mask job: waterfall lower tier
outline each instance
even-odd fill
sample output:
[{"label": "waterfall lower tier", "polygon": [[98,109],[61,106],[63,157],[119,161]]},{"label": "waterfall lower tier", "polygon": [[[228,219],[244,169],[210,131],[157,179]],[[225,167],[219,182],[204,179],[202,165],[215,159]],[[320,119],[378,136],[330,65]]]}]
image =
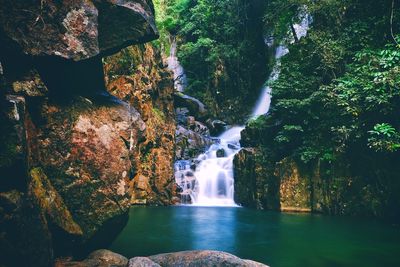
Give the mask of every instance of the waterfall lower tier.
[{"label": "waterfall lower tier", "polygon": [[238,126],[230,129],[223,133],[209,149],[195,160],[196,166],[191,166],[191,161],[179,161],[175,163],[175,177],[177,182],[184,191],[181,193],[183,202],[191,202],[191,204],[199,206],[237,206],[234,201],[234,192],[233,159],[235,155],[240,149],[239,141],[240,139],[240,132],[244,128]]}]

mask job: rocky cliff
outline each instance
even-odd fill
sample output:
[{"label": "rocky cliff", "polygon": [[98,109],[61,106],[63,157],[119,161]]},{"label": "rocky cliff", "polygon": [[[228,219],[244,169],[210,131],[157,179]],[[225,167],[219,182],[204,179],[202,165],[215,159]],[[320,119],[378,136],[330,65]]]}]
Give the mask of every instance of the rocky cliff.
[{"label": "rocky cliff", "polygon": [[105,66],[107,90],[117,97],[131,104],[139,113],[145,124],[142,140],[133,144],[137,152],[131,160],[134,164],[134,175],[130,184],[131,200],[132,204],[145,204],[162,205],[171,204],[176,201],[176,186],[173,174],[173,166],[175,146],[175,116],[173,96],[174,86],[171,74],[163,63],[161,55],[151,43],[127,48],[117,54],[105,59]]},{"label": "rocky cliff", "polygon": [[353,154],[342,155],[333,162],[321,159],[306,164],[296,157],[285,157],[281,159],[269,149],[263,145],[263,140],[266,140],[266,133],[248,126],[242,134],[242,143],[245,147],[235,157],[234,163],[235,183],[235,201],[241,205],[260,209],[277,210],[293,212],[316,212],[334,215],[352,215],[370,217],[379,217],[397,221],[399,216],[397,207],[399,200],[397,194],[399,186],[398,179],[398,167],[389,165],[396,158],[388,159],[383,156],[381,161],[370,162],[363,158]]},{"label": "rocky cliff", "polygon": [[[0,123],[1,132],[0,147],[0,265],[13,266],[49,266],[53,264],[54,255],[74,254],[78,251],[83,253],[92,246],[101,246],[126,223],[128,207],[133,203],[170,204],[174,195],[172,161],[174,146],[174,124],[171,92],[172,83],[157,54],[151,46],[136,46],[122,52],[130,51],[135,60],[133,72],[123,76],[112,72],[117,68],[105,63],[107,87],[105,83],[102,59],[128,45],[140,43],[157,38],[153,6],[151,0],[113,1],[15,1],[1,0],[0,5]],[[118,55],[109,61],[116,60],[120,68],[126,68]]]}]

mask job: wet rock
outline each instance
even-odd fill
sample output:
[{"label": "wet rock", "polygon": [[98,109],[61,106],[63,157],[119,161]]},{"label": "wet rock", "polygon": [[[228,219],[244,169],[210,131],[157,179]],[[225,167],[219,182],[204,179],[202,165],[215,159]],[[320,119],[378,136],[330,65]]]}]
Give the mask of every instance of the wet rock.
[{"label": "wet rock", "polygon": [[187,119],[187,124],[189,127],[195,124],[196,120],[195,122],[195,117],[193,116],[188,116]]},{"label": "wet rock", "polygon": [[55,267],[117,267],[127,266],[130,267],[158,267],[162,266],[167,267],[178,266],[183,267],[190,266],[194,267],[199,266],[230,266],[253,267],[267,267],[267,265],[254,261],[241,259],[231,254],[225,252],[205,250],[191,251],[187,251],[154,255],[155,256],[143,257],[134,257],[129,260],[121,255],[102,249],[103,250],[98,250],[92,253],[84,260],[79,262],[68,259],[58,259],[56,262]]},{"label": "wet rock", "polygon": [[186,108],[176,108],[176,122],[181,125],[186,125],[189,112],[190,111]]},{"label": "wet rock", "polygon": [[210,136],[210,132],[207,126],[206,127],[203,123],[196,121],[195,121],[190,124],[189,125],[189,129],[197,133],[206,137],[208,137]]},{"label": "wet rock", "polygon": [[303,212],[311,212],[312,204],[311,200],[312,196],[311,192],[312,184],[310,177],[300,170],[300,168],[295,161],[288,159],[284,159],[276,165],[276,167],[274,175],[280,180],[280,189],[279,193],[280,199],[280,208],[282,211]]},{"label": "wet rock", "polygon": [[216,152],[216,156],[219,158],[225,157],[226,154],[224,149],[222,147],[220,150],[219,148]]},{"label": "wet rock", "polygon": [[98,264],[94,266],[113,266],[117,267],[121,266],[122,267],[127,265],[129,260],[125,257],[121,255],[105,249],[103,249],[92,252],[86,259],[98,261]]},{"label": "wet rock", "polygon": [[190,177],[194,177],[194,173],[190,171],[187,171],[185,174],[185,176]]},{"label": "wet rock", "polygon": [[194,162],[193,161],[190,165],[190,169],[193,171],[196,171],[196,169],[198,165],[198,163]]},{"label": "wet rock", "polygon": [[210,130],[211,135],[216,136],[217,136],[223,132],[224,131],[225,131],[227,124],[224,122],[220,120],[216,120],[208,119],[206,122],[206,124]]},{"label": "wet rock", "polygon": [[204,104],[199,100],[193,97],[184,94],[182,93],[176,92],[175,91],[174,96],[175,107],[183,108],[187,108],[189,110],[190,114],[198,118],[204,118],[208,116],[208,112]]},{"label": "wet rock", "polygon": [[264,160],[260,151],[253,148],[245,148],[236,154],[233,162],[234,166],[235,188],[234,196],[235,202],[243,206],[261,209],[279,210],[279,180],[274,176],[273,172],[274,168],[269,166]]},{"label": "wet rock", "polygon": [[130,1],[126,0],[120,1],[105,0],[97,1],[50,1],[0,0],[0,27],[3,37],[14,41],[6,43],[12,46],[1,47],[3,51],[19,49],[25,55],[42,56],[55,56],[77,61],[100,55],[114,53],[118,49],[131,44],[145,42],[156,38],[158,34],[155,26],[153,5],[151,1]]},{"label": "wet rock", "polygon": [[129,260],[129,262],[128,267],[161,267],[161,266],[148,258],[144,257],[136,257]]},{"label": "wet rock", "polygon": [[235,150],[241,149],[240,148],[240,147],[236,145],[228,143],[230,144],[226,145],[228,146],[228,148]]},{"label": "wet rock", "polygon": [[176,156],[175,156],[177,160],[184,159],[189,159],[194,158],[200,154],[204,152],[205,148],[213,144],[213,140],[208,137],[195,132],[191,130],[187,129],[182,126],[178,125],[176,132]]},{"label": "wet rock", "polygon": [[148,257],[151,260],[162,266],[180,266],[182,267],[189,266],[193,267],[198,266],[231,266],[254,267],[259,267],[267,265],[251,261],[241,259],[231,254],[223,252],[217,251],[204,250],[202,251],[188,251],[172,253],[161,254]]}]

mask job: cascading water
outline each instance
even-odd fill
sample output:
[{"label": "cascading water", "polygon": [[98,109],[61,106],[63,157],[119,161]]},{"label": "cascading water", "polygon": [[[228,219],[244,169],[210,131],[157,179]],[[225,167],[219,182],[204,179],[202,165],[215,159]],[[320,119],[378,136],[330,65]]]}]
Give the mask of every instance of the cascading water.
[{"label": "cascading water", "polygon": [[177,57],[177,46],[176,37],[171,37],[170,55],[169,56],[167,60],[168,65],[168,69],[170,69],[173,73],[175,90],[179,92],[183,92],[187,85],[187,78],[183,68],[180,63]]},{"label": "cascading water", "polygon": [[197,165],[193,171],[189,162],[181,162],[176,164],[176,180],[183,189],[182,195],[190,196],[191,204],[199,206],[236,206],[234,201],[233,158],[240,148],[239,139],[240,141],[240,132],[245,128],[241,126],[236,126],[226,131],[216,139],[216,142],[210,146],[206,152],[196,158]]},{"label": "cascading water", "polygon": [[[223,133],[217,138],[215,143],[209,147],[207,151],[196,158],[193,165],[190,161],[179,161],[175,163],[175,177],[176,181],[182,190],[182,203],[189,202],[193,205],[200,206],[237,206],[234,201],[234,186],[233,163],[234,156],[240,151],[240,133],[244,128],[244,126],[234,126]],[[261,94],[250,117],[254,118],[267,113],[269,109],[271,101],[271,89],[267,84],[262,90]],[[280,58],[289,52],[286,46],[281,45],[276,47],[275,54],[275,66],[266,84],[277,79],[280,72]],[[302,18],[300,23],[293,26],[299,39],[305,36],[311,22],[311,18],[306,12],[299,14]],[[272,39],[271,45],[274,43]]]}]

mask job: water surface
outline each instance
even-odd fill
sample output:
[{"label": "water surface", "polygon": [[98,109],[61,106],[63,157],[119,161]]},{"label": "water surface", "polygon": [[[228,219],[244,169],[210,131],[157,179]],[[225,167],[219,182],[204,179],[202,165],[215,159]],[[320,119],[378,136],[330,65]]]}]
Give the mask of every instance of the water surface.
[{"label": "water surface", "polygon": [[207,249],[226,251],[240,257],[259,261],[272,266],[282,267],[297,266],[400,266],[400,227],[364,219],[347,218],[305,214],[286,214],[253,210],[242,208],[227,208],[179,206],[175,207],[135,207],[131,209],[128,224],[109,248],[128,257],[145,256],[161,253],[186,250]]}]

